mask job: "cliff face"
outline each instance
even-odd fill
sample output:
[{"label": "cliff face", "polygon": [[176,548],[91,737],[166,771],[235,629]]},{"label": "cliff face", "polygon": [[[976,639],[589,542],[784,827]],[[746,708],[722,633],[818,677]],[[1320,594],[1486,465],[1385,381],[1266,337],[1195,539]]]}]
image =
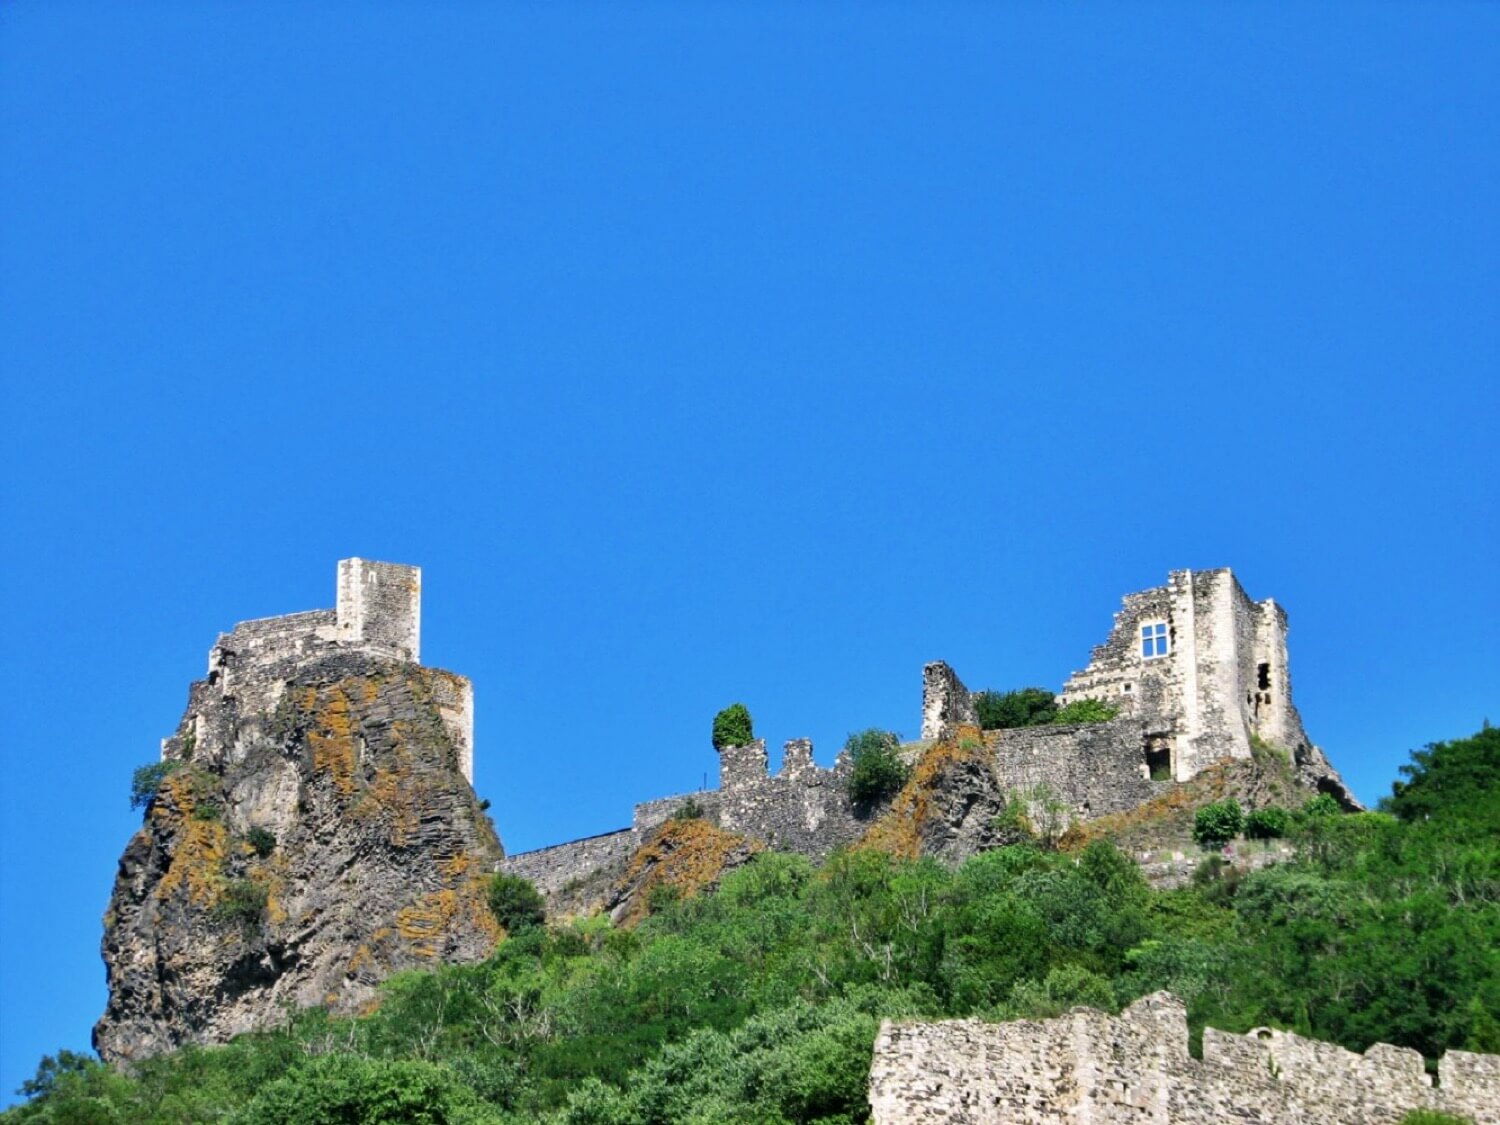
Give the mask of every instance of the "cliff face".
[{"label": "cliff face", "polygon": [[463,772],[465,751],[443,709],[462,680],[445,672],[354,651],[334,651],[289,665],[275,691],[248,710],[211,680],[195,686],[179,735],[167,744],[173,765],[123,854],[105,922],[103,949],[110,995],[93,1040],[102,1058],[117,1063],[192,1042],[216,1042],[284,1018],[284,1007],[318,1005],[349,1013],[372,1001],[375,983],[398,970],[487,957],[500,935],[485,902],[486,880],[504,853]]}]

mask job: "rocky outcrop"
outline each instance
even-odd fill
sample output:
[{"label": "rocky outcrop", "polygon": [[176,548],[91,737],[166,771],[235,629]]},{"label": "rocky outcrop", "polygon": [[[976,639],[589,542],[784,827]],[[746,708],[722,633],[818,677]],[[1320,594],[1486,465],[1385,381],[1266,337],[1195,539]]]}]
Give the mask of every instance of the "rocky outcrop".
[{"label": "rocky outcrop", "polygon": [[724,873],[748,862],[765,845],[719,828],[701,817],[674,818],[659,826],[634,853],[603,904],[615,923],[628,926],[638,923],[650,912],[654,893],[668,893],[674,898],[686,898],[715,889]]},{"label": "rocky outcrop", "polygon": [[167,744],[167,774],[122,858],[105,922],[104,951],[110,996],[93,1038],[101,1057],[117,1063],[191,1043],[215,1042],[283,1020],[285,1008],[318,1005],[346,1014],[371,1003],[377,981],[400,969],[483,959],[501,936],[484,900],[487,878],[503,857],[501,843],[463,774],[467,749],[455,735],[450,703],[461,677],[356,650],[327,649],[283,666],[255,708],[221,693],[213,680],[196,684],[179,734]]}]

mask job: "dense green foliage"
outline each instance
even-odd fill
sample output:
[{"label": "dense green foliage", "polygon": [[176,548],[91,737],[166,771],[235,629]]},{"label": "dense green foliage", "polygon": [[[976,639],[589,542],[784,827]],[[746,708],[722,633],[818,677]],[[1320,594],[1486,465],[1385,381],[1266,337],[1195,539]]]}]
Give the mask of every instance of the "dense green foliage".
[{"label": "dense green foliage", "polygon": [[1486,722],[1480,732],[1468,739],[1434,743],[1411,754],[1412,761],[1399,770],[1405,778],[1394,783],[1392,795],[1382,803],[1382,808],[1406,822],[1437,816],[1448,818],[1494,822],[1500,819],[1500,730]]},{"label": "dense green foliage", "polygon": [[132,776],[130,799],[131,809],[147,807],[155,798],[166,777],[180,767],[181,762],[176,760],[165,760],[144,765],[134,770]]},{"label": "dense green foliage", "polygon": [[1244,819],[1244,833],[1251,839],[1272,839],[1285,837],[1291,829],[1291,817],[1287,810],[1278,806],[1267,806],[1250,812]]},{"label": "dense green foliage", "polygon": [[848,784],[849,797],[856,808],[866,808],[899,790],[909,775],[909,767],[899,754],[900,740],[895,733],[872,728],[861,732],[850,734],[843,749],[850,755],[851,767]]},{"label": "dense green foliage", "polygon": [[727,747],[749,745],[753,740],[753,726],[749,710],[741,703],[733,703],[715,715],[712,728],[712,744],[717,751]]},{"label": "dense green foliage", "polygon": [[1053,724],[1101,722],[1115,718],[1118,714],[1118,708],[1096,699],[1080,699],[1059,708],[1053,693],[1041,688],[1030,687],[1003,692],[989,691],[978,692],[973,698],[976,717],[983,730],[1010,729],[1022,727]]},{"label": "dense green foliage", "polygon": [[981,728],[985,730],[1017,728],[1051,723],[1058,709],[1053,693],[1043,688],[1029,687],[1010,691],[981,691],[973,697],[974,708]]},{"label": "dense green foliage", "polygon": [[214,913],[220,920],[237,926],[248,933],[258,929],[263,921],[268,900],[268,888],[247,878],[227,880],[214,907]]},{"label": "dense green foliage", "polygon": [[1096,699],[1087,698],[1074,701],[1058,709],[1053,719],[1054,723],[1063,724],[1105,722],[1116,718],[1119,712],[1117,707]]},{"label": "dense green foliage", "polygon": [[529,880],[517,875],[497,872],[491,879],[487,894],[488,905],[497,922],[511,935],[521,930],[542,925],[545,920],[545,903],[543,897]]},{"label": "dense green foliage", "polygon": [[1244,814],[1237,800],[1231,798],[1209,804],[1196,811],[1193,827],[1193,838],[1205,848],[1221,847],[1237,836],[1245,825]]},{"label": "dense green foliage", "polygon": [[384,984],[379,1009],[355,1021],[305,1011],[282,1030],[239,1038],[224,1048],[182,1050],[122,1074],[68,1053],[46,1061],[24,1091],[33,1100],[0,1116],[2,1124],[117,1122],[148,1125],[356,1122],[619,1125],[653,1122],[852,1123],[862,1120],[870,1048],[880,1017],[892,1016],[1045,1017],[1082,1002],[1114,1009],[1152,990],[1171,989],[1187,1002],[1191,1022],[1237,1031],[1270,1024],[1363,1050],[1378,1040],[1415,1048],[1431,1058],[1452,1047],[1500,1053],[1500,823],[1488,784],[1472,792],[1443,775],[1473,764],[1463,755],[1435,754],[1421,766],[1427,792],[1468,794],[1413,815],[1297,813],[1287,828],[1298,859],[1251,874],[1175,891],[1150,890],[1135,864],[1105,841],[1074,854],[1017,844],[976,855],[956,869],[864,851],[837,854],[818,870],[800,857],[768,852],[725,876],[715,894],[662,903],[633,932],[616,929],[603,918],[519,929],[483,964],[401,974]]}]

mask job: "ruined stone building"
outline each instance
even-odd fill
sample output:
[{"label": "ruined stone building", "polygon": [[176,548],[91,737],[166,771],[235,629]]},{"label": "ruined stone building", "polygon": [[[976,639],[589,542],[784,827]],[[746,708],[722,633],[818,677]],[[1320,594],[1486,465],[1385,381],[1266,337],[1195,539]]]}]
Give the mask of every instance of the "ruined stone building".
[{"label": "ruined stone building", "polygon": [[1168,992],[1138,999],[1118,1017],[1083,1007],[1051,1020],[987,1023],[972,1019],[941,1021],[886,1021],[877,1038],[868,1086],[874,1125],[1214,1125],[1224,1122],[1304,1123],[1320,1125],[1396,1125],[1412,1110],[1441,1111],[1481,1125],[1500,1124],[1500,1056],[1451,1050],[1440,1060],[1436,1087],[1417,1051],[1378,1043],[1359,1055],[1337,1045],[1263,1027],[1243,1036],[1205,1028],[1201,1059],[1190,1056],[1186,1007]]},{"label": "ruined stone building", "polygon": [[[1094,649],[1088,666],[1067,679],[1058,702],[1095,698],[1118,709],[1118,716],[1107,722],[1050,725],[986,732],[982,741],[987,768],[977,779],[971,771],[949,824],[935,826],[929,841],[945,858],[960,859],[990,842],[984,830],[1010,794],[1046,790],[1061,800],[1069,820],[1086,820],[1135,808],[1221,759],[1249,759],[1254,738],[1289,755],[1302,786],[1333,795],[1348,809],[1360,807],[1320,749],[1308,739],[1292,697],[1287,645],[1287,614],[1273,599],[1254,603],[1228,568],[1204,571],[1174,570],[1165,585],[1126,596],[1106,641]],[[505,869],[532,879],[546,894],[597,876],[635,851],[655,828],[685,805],[693,807],[724,829],[818,859],[861,838],[870,825],[846,797],[849,764],[841,757],[830,770],[815,765],[808,739],[787,742],[780,772],[769,776],[765,741],[720,750],[719,787],[637,804],[629,828],[508,857]],[[954,669],[939,660],[923,668],[921,741],[906,748],[914,760],[933,741],[977,723],[973,697]]]},{"label": "ruined stone building", "polygon": [[[335,654],[358,654],[395,662],[420,664],[421,571],[418,567],[350,558],[337,563],[337,607],[242,622],[218,639],[209,652],[207,678],[192,685],[185,727],[161,744],[163,759],[178,757],[190,748],[195,759],[204,760],[236,755],[258,732],[257,717],[270,716],[299,670]],[[459,754],[459,769],[470,784],[473,779],[473,689],[467,677],[444,672],[436,682],[438,707]]]}]

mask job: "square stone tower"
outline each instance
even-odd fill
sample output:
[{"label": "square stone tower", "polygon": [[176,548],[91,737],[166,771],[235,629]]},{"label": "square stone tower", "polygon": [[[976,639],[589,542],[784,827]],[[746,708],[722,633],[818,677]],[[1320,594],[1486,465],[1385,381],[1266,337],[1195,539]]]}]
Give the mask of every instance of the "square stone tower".
[{"label": "square stone tower", "polygon": [[1308,751],[1307,738],[1292,700],[1287,651],[1287,616],[1274,600],[1251,601],[1228,567],[1209,571],[1171,571],[1167,585],[1127,596],[1107,642],[1095,648],[1088,668],[1069,677],[1059,703],[1093,697],[1117,706],[1122,716],[1145,721],[1148,761],[1154,753],[1176,781],[1187,781],[1204,765],[1223,756],[1249,758],[1251,735],[1301,756]]},{"label": "square stone tower", "polygon": [[389,652],[399,659],[420,663],[420,628],[421,572],[419,567],[351,558],[338,563],[336,623],[335,639],[341,642]]}]

